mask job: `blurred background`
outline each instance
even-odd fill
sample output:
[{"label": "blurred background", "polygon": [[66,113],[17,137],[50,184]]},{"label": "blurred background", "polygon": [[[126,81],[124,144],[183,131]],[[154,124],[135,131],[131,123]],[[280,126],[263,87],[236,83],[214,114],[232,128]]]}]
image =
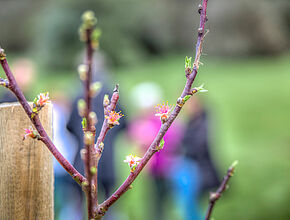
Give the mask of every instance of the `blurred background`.
[{"label": "blurred background", "polygon": [[[49,91],[58,109],[59,118],[54,123],[59,125],[54,136],[60,135],[59,127],[66,128],[76,98],[81,94],[81,84],[78,78],[77,67],[82,61],[84,46],[79,40],[78,31],[81,15],[86,9],[94,10],[98,19],[98,26],[102,31],[99,49],[95,57],[96,78],[103,81],[107,91],[112,91],[116,82],[120,84],[120,107],[125,114],[123,121],[126,125],[116,133],[111,153],[113,174],[108,192],[104,183],[103,195],[116,188],[130,172],[127,164],[122,161],[130,152],[142,157],[146,140],[134,140],[136,129],[142,127],[145,119],[151,120],[154,115],[154,106],[165,101],[173,104],[180,95],[185,82],[184,69],[184,57],[193,55],[199,21],[197,10],[199,0],[97,0],[45,0],[0,0],[0,44],[5,50],[13,70],[20,73],[19,83],[29,81],[29,86],[22,86],[31,101],[40,92]],[[217,175],[220,181],[229,165],[235,160],[239,161],[236,173],[230,182],[230,186],[214,209],[214,219],[232,220],[281,219],[290,219],[290,178],[289,174],[290,118],[290,4],[289,0],[236,0],[209,1],[208,13],[207,34],[201,59],[202,65],[199,71],[195,86],[205,83],[206,93],[197,95],[199,100],[191,105],[193,113],[197,109],[201,109],[194,117],[201,112],[206,112],[206,120],[201,123],[207,128],[197,139],[204,135],[206,140],[207,155],[213,172],[211,176]],[[193,214],[185,214],[184,207],[180,205],[186,198],[176,192],[182,181],[182,175],[178,180],[179,168],[171,175],[156,174],[154,167],[162,167],[156,159],[142,174],[133,185],[133,189],[125,195],[111,210],[108,219],[192,219]],[[175,125],[181,127],[173,129],[171,137],[179,136],[181,141],[167,151],[172,170],[177,168],[174,164],[182,157],[189,157],[191,162],[199,159],[198,152],[188,153],[184,146],[192,141],[185,135],[194,130],[190,125],[192,115],[189,107],[183,111]],[[57,185],[66,181],[56,180],[56,219],[67,219],[82,203],[78,196],[79,192],[73,187],[67,193],[69,199],[77,201],[69,207],[63,207],[63,193]],[[210,187],[190,182],[190,186],[196,186],[196,195],[189,186],[182,188],[189,190],[196,197],[197,205],[192,201],[192,207],[196,206],[201,216],[205,213]],[[66,141],[57,140],[74,164],[79,154],[75,137],[66,130]],[[201,178],[206,171],[202,171],[199,164],[199,176],[189,176],[183,183]],[[56,165],[56,178],[65,175]],[[75,214],[69,219],[81,219],[82,214]],[[5,90],[1,89],[0,96],[5,100]],[[144,131],[156,131],[144,125]],[[26,73],[31,74],[29,79],[23,77]],[[212,186],[214,191],[216,183],[211,180]],[[162,162],[162,150],[158,156]],[[100,123],[102,115],[98,115]]]}]

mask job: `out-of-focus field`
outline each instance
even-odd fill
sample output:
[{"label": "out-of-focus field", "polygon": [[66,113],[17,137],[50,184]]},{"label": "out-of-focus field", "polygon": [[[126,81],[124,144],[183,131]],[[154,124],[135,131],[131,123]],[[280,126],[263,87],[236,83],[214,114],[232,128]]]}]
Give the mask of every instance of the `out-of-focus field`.
[{"label": "out-of-focus field", "polygon": [[[231,220],[257,220],[290,219],[289,205],[290,201],[290,178],[289,174],[290,138],[290,55],[285,55],[277,58],[255,58],[239,60],[231,59],[217,59],[204,57],[202,60],[204,64],[200,69],[195,86],[204,83],[209,92],[200,95],[206,104],[211,116],[211,133],[212,153],[221,175],[225,172],[228,166],[235,160],[239,161],[237,171],[230,184],[230,188],[216,205],[214,212],[214,219]],[[175,103],[181,92],[185,81],[184,70],[184,56],[177,55],[168,57],[158,58],[148,62],[140,63],[130,67],[112,70],[113,75],[112,86],[116,82],[120,83],[121,100],[128,115],[134,114],[134,100],[128,95],[132,87],[137,83],[145,81],[153,81],[159,83],[164,89],[164,100]],[[120,219],[135,219],[142,220],[149,219],[152,214],[150,210],[150,200],[155,198],[150,193],[151,181],[144,172],[134,184],[134,188],[124,196],[115,211],[117,211]],[[46,83],[45,88],[54,88],[63,89],[68,93],[73,92],[77,83],[73,83],[73,76],[68,77],[61,74],[43,74],[41,81]],[[117,149],[116,163],[119,170],[118,177],[121,182],[129,172],[127,165],[123,163],[124,156],[130,151],[124,139],[119,137]],[[172,204],[168,204],[172,207],[168,209],[168,219],[175,219],[177,213]],[[35,90],[39,91],[43,84],[38,84]],[[206,206],[206,199],[203,198],[204,209]]]},{"label": "out-of-focus field", "polygon": [[[290,163],[289,159],[290,153],[290,116],[290,56],[286,56],[278,58],[256,58],[240,60],[222,59],[203,59],[204,65],[200,69],[195,86],[204,83],[209,92],[201,95],[211,113],[212,125],[212,153],[222,175],[231,162],[237,159],[239,163],[236,174],[233,178],[229,189],[216,206],[214,213],[214,219],[232,220],[237,219],[246,220],[269,219],[289,219],[290,215],[289,207],[290,197],[290,178],[289,173]],[[183,69],[183,56],[178,56],[157,60],[151,63],[117,71],[120,84],[124,87],[123,91],[127,91],[137,82],[150,79],[161,84],[166,92],[164,99],[174,102],[180,93],[185,80]],[[142,181],[135,184],[135,188],[142,187]],[[141,200],[140,196],[136,199]]]}]

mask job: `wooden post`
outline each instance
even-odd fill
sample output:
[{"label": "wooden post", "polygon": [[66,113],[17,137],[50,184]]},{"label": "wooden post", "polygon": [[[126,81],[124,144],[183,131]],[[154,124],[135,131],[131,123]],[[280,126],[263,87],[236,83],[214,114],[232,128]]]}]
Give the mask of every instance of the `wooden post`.
[{"label": "wooden post", "polygon": [[[53,211],[53,171],[52,156],[46,147],[39,141],[28,138],[23,142],[24,129],[29,128],[32,124],[22,108],[17,102],[10,104],[4,104],[0,105],[0,220],[53,220],[54,216]],[[52,137],[52,105],[47,105],[40,111],[40,119],[49,136]]]}]

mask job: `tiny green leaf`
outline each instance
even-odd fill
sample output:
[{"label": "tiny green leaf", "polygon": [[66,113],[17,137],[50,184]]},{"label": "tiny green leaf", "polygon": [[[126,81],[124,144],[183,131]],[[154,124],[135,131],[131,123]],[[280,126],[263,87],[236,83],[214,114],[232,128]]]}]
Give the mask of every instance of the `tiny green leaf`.
[{"label": "tiny green leaf", "polygon": [[201,93],[208,92],[208,90],[203,87],[205,85],[203,84],[201,85],[200,86],[196,88],[197,92],[203,92]]},{"label": "tiny green leaf", "polygon": [[83,129],[85,129],[87,126],[87,121],[85,117],[82,119],[82,123],[81,121]]},{"label": "tiny green leaf", "polygon": [[162,139],[160,142],[158,147],[157,148],[158,151],[162,149],[163,149],[165,142],[163,138]]},{"label": "tiny green leaf", "polygon": [[231,167],[235,168],[238,164],[238,160],[237,160],[233,162],[231,166]]},{"label": "tiny green leaf", "polygon": [[184,98],[184,102],[188,101],[190,99],[191,95],[186,95]]},{"label": "tiny green leaf", "polygon": [[192,57],[187,57],[186,55],[185,60],[185,68],[191,68],[191,67],[192,63],[191,65],[192,61]]}]

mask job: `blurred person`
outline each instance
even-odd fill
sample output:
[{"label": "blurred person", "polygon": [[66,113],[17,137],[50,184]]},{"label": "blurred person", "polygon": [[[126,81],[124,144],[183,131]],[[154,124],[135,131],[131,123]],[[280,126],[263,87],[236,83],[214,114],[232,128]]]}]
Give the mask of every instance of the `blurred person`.
[{"label": "blurred person", "polygon": [[[55,207],[54,205],[56,219],[65,219],[78,220],[82,218],[82,204],[80,199],[82,195],[77,186],[72,183],[74,182],[71,178],[54,157],[53,165],[54,167],[55,185],[55,189],[54,193],[55,199]],[[53,141],[62,155],[72,164],[76,154],[77,148],[76,142],[74,138],[68,131],[66,127],[70,110],[70,104],[68,98],[63,93],[57,92],[52,94],[53,112]]]},{"label": "blurred person", "polygon": [[201,220],[203,217],[199,205],[199,197],[202,191],[210,189],[219,185],[218,176],[214,165],[211,159],[208,136],[208,126],[209,126],[207,114],[200,101],[196,96],[192,96],[184,106],[184,110],[188,117],[187,123],[182,142],[182,154],[176,161],[171,171],[172,181],[174,188],[175,201],[181,212],[182,218],[186,220]]},{"label": "blurred person", "polygon": [[[99,162],[98,172],[99,190],[101,191],[100,195],[104,195],[107,199],[110,196],[114,188],[116,180],[114,161],[114,146],[116,138],[121,130],[123,130],[126,126],[126,122],[123,116],[119,124],[121,125],[116,126],[108,132],[104,141],[104,148],[102,156]],[[96,113],[98,118],[98,122],[95,127],[96,127],[96,136],[98,136],[101,130],[102,125],[104,118],[103,99],[105,94],[109,94],[111,95],[113,90],[109,90],[106,84],[107,81],[104,60],[101,54],[97,53],[94,56],[93,71],[94,69],[93,77],[93,81],[100,81],[103,85],[101,90],[97,96],[92,100],[92,110]],[[72,108],[67,125],[67,128],[76,139],[77,141],[77,151],[76,155],[74,159],[74,167],[82,173],[84,173],[83,159],[81,159],[80,150],[83,149],[83,131],[81,123],[82,119],[79,115],[78,110],[77,103],[80,98],[83,98],[83,92],[78,92],[81,94],[75,99],[73,103]],[[105,218],[109,219],[113,218],[112,210],[110,210]],[[116,112],[121,111],[119,101],[116,108]],[[80,192],[82,191],[80,187],[74,182]],[[86,201],[82,201],[83,205]]]},{"label": "blurred person", "polygon": [[[164,137],[165,144],[163,149],[156,153],[148,163],[149,168],[149,172],[153,180],[154,186],[154,205],[154,219],[162,220],[167,218],[165,217],[167,201],[170,197],[170,179],[168,171],[175,161],[177,151],[180,146],[183,133],[183,128],[181,124],[176,121],[168,130]],[[160,118],[154,115],[154,104],[160,102],[161,90],[158,85],[151,83],[141,83],[132,90],[132,97],[138,97],[138,99],[131,99],[138,108],[138,115],[133,119],[131,121],[128,127],[128,134],[131,140],[133,140],[144,153],[153,141],[161,126]]]},{"label": "blurred person", "polygon": [[[11,69],[17,83],[20,88],[25,95],[28,93],[32,86],[35,81],[36,73],[36,68],[34,63],[32,60],[25,58],[19,58],[12,63]],[[11,102],[16,102],[18,101],[14,94],[9,91],[6,90],[3,94],[0,99],[0,103]]]}]

